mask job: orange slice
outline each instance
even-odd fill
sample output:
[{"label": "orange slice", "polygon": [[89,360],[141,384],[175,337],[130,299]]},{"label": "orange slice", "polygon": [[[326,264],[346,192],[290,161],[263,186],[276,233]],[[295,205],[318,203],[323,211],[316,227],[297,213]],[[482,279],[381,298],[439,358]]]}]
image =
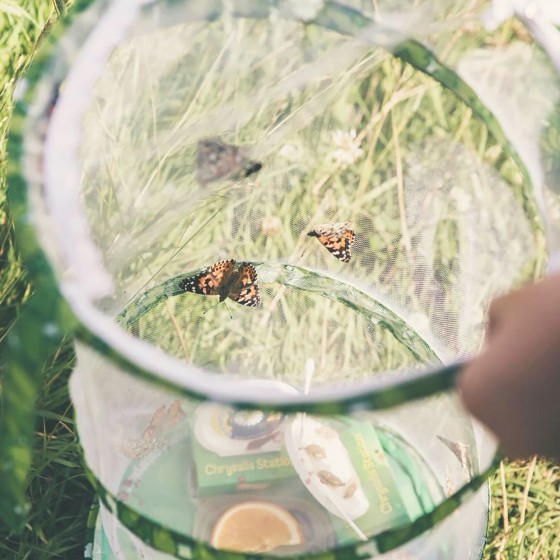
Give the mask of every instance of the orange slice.
[{"label": "orange slice", "polygon": [[260,501],[248,501],[236,505],[225,511],[215,525],[211,539],[211,545],[217,548],[241,552],[252,552],[257,553],[270,551],[280,546],[303,544],[303,535],[299,523],[295,517],[282,507],[271,503]]}]

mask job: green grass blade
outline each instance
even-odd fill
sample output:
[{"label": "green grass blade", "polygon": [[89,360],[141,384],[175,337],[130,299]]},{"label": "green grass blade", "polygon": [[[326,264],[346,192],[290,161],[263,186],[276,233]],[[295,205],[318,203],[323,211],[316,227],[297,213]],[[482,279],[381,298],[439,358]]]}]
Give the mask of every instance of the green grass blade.
[{"label": "green grass blade", "polygon": [[51,320],[57,315],[58,303],[51,298],[41,298],[38,293],[28,301],[26,309],[8,335],[3,357],[5,365],[3,380],[2,407],[0,419],[0,470],[2,482],[0,486],[0,516],[12,530],[18,531],[23,528],[30,506],[26,499],[25,492],[28,474],[31,463],[31,452],[33,440],[33,429],[35,421],[35,405],[37,397],[37,388],[40,384],[42,368],[52,348],[62,341],[62,333]]}]

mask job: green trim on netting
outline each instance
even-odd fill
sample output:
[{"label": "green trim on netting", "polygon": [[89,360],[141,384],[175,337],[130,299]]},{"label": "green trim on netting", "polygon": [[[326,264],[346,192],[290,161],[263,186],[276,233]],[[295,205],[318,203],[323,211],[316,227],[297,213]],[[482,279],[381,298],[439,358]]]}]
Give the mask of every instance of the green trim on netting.
[{"label": "green trim on netting", "polygon": [[99,502],[95,499],[91,506],[86,523],[85,536],[84,559],[89,560],[94,560],[92,554],[95,543],[96,529],[99,512]]},{"label": "green trim on netting", "polygon": [[[102,503],[119,521],[122,525],[143,542],[155,549],[182,559],[191,560],[277,560],[278,556],[247,553],[240,553],[216,549],[205,542],[179,532],[144,515],[118,498],[103,485],[84,462],[88,477],[95,488]],[[503,457],[496,455],[488,467],[481,473],[475,476],[455,493],[436,506],[433,510],[420,516],[412,522],[400,527],[386,530],[372,537],[367,541],[339,547],[323,552],[289,556],[293,560],[366,560],[377,554],[388,552],[408,542],[433,528],[455,511],[481,487],[485,481],[496,469]]]},{"label": "green trim on netting", "polygon": [[[25,497],[25,484],[31,456],[30,450],[33,410],[41,366],[49,351],[60,341],[63,333],[73,333],[117,363],[142,378],[173,390],[203,400],[204,394],[196,394],[161,379],[157,373],[147,371],[122,356],[90,328],[83,325],[60,294],[53,270],[42,250],[30,217],[28,187],[22,167],[23,135],[26,113],[33,100],[37,85],[47,69],[52,55],[66,30],[79,14],[94,4],[94,0],[77,0],[70,13],[57,22],[37,52],[24,80],[26,88],[24,96],[16,104],[8,138],[8,197],[15,221],[18,249],[37,294],[29,304],[27,311],[14,326],[10,335],[12,341],[5,346],[3,359],[6,365],[3,392],[3,409],[0,418],[0,429],[10,437],[0,437],[0,471],[2,478],[0,489],[0,517],[14,530],[22,527],[28,507]],[[505,136],[497,120],[476,96],[475,92],[450,69],[446,67],[425,47],[415,40],[407,40],[394,49],[394,55],[425,74],[434,78],[469,106],[517,165],[524,179],[526,189],[520,193],[510,184],[533,222],[534,231],[543,255],[534,260],[535,277],[540,276],[544,269],[545,248],[543,227],[531,195],[534,188],[522,159]],[[436,371],[415,374],[416,380],[407,380],[399,387],[391,387],[342,399],[337,402],[287,406],[285,410],[307,410],[324,414],[336,414],[358,407],[380,409],[406,402],[414,391],[417,398],[452,388],[459,364]],[[327,2],[314,23],[347,34],[380,25],[359,12],[335,2]],[[222,2],[215,0],[200,11],[217,18]],[[270,0],[261,2],[259,13],[265,16],[280,3]],[[18,341],[33,340],[33,352],[27,353]],[[267,408],[265,404],[238,402],[238,406]],[[242,9],[247,10],[248,3],[240,2]],[[169,6],[177,4],[177,0],[168,0]]]},{"label": "green trim on netting", "polygon": [[[439,355],[404,319],[372,295],[358,287],[329,275],[304,266],[289,264],[252,261],[246,261],[254,266],[262,283],[275,283],[311,294],[317,294],[334,302],[339,303],[350,310],[363,316],[368,323],[382,327],[407,348],[417,363],[434,365],[440,363]],[[181,282],[194,275],[202,272],[204,268],[177,275],[149,289],[130,301],[117,317],[117,322],[128,328],[141,317],[164,301],[177,296],[185,295],[185,290],[180,287]]]},{"label": "green trim on netting", "polygon": [[[227,399],[227,404],[237,408],[288,413],[303,412],[327,416],[345,414],[360,410],[369,410],[376,411],[388,409],[411,401],[431,396],[455,388],[455,379],[463,367],[464,363],[456,363],[447,366],[424,371],[420,370],[411,377],[409,371],[402,373],[396,372],[389,378],[377,382],[365,383],[356,388],[356,393],[334,398],[329,401],[320,400],[321,396],[320,391],[309,395],[290,396],[290,401],[280,403],[265,401]],[[207,392],[199,392],[176,384],[158,376],[149,370],[140,367],[124,358],[108,345],[79,325],[76,334],[84,343],[101,353],[115,364],[127,369],[141,379],[149,382],[180,396],[186,397],[201,401],[208,400]]]},{"label": "green trim on netting", "polygon": [[[442,63],[434,53],[417,40],[409,39],[391,48],[392,54],[421,72],[431,77],[465,103],[482,122],[496,141],[519,168],[523,179],[523,187],[516,188],[507,181],[526,213],[531,219],[535,234],[537,245],[544,255],[546,251],[545,227],[535,199],[529,196],[529,191],[534,195],[535,188],[528,169],[523,160],[505,134],[500,124],[490,109],[484,105],[475,92],[456,72]],[[367,32],[371,32],[377,23],[356,9],[333,2],[328,4],[319,14],[314,23],[339,32],[351,35],[358,31],[363,31],[362,38],[367,41]],[[544,274],[547,260],[538,256],[534,260],[536,280]],[[387,28],[386,33],[390,36],[391,30]]]},{"label": "green trim on netting", "polygon": [[[305,412],[324,416],[345,414],[357,410],[385,410],[414,400],[428,397],[454,388],[456,377],[463,367],[464,363],[455,363],[450,365],[437,367],[429,370],[420,370],[411,375],[409,370],[393,373],[390,377],[373,379],[357,386],[355,392],[331,397],[328,401],[323,399],[320,390],[310,395],[290,396],[283,402],[227,399],[227,404],[234,407],[270,411],[280,411],[286,413]],[[207,400],[207,394],[174,383],[156,375],[148,369],[138,366],[119,354],[109,345],[96,337],[81,325],[77,325],[75,333],[80,340],[109,359],[115,364],[135,373],[138,377],[180,396],[202,401]],[[180,281],[190,274],[182,274],[168,280],[144,293],[125,308],[118,317],[118,321],[125,326],[135,321],[145,313],[167,299],[185,294],[184,290],[179,287]],[[356,288],[355,293],[372,301],[384,316],[383,325],[394,333],[394,327],[389,323],[400,318],[369,296]],[[427,344],[423,343],[421,348],[425,355],[432,355],[436,361],[438,357]],[[347,293],[348,300],[345,304],[356,306]],[[321,275],[321,278],[335,282],[332,278]],[[308,274],[318,274],[313,271],[307,270]],[[253,262],[257,267],[263,263]]]},{"label": "green trim on netting", "polygon": [[[355,394],[344,396],[334,396],[328,400],[313,400],[311,396],[302,395],[300,400],[291,396],[286,403],[261,402],[228,399],[228,404],[238,408],[290,412],[305,412],[323,415],[339,415],[359,409],[378,410],[387,409],[415,399],[424,398],[454,387],[456,375],[461,371],[462,364],[459,363],[426,371],[417,371],[412,377],[409,371],[395,373],[381,384],[380,379],[360,385]],[[400,335],[396,332],[395,323],[405,321],[365,292],[307,268],[276,264],[267,267],[267,281],[274,281],[299,289],[319,292],[363,314],[376,315],[376,323],[381,324],[410,349],[413,355],[420,361],[431,359],[435,362],[439,361],[436,352],[413,330]],[[171,278],[143,293],[126,306],[117,318],[118,322],[126,327],[153,308],[167,299],[186,294],[180,286],[181,281],[190,276],[192,272]],[[206,395],[184,387],[179,387],[159,377],[154,377],[152,372],[138,367],[113,352],[107,344],[103,345],[85,329],[78,327],[77,335],[82,341],[95,348],[104,355],[109,354],[113,362],[133,370],[140,376],[180,395],[204,401]],[[251,261],[258,268],[266,265],[261,262]],[[318,281],[312,290],[310,278],[314,278]],[[417,348],[413,348],[413,335],[418,339]]]},{"label": "green trim on netting", "polygon": [[[508,149],[515,155],[514,159],[528,183],[532,186],[527,172],[521,160],[507,140],[498,123],[487,108],[478,101],[474,92],[451,70],[442,65],[432,53],[416,41],[408,40],[395,50],[395,55],[424,73],[435,78],[471,107],[496,137],[509,145]],[[316,19],[316,23],[343,33],[350,34],[378,24],[357,11],[333,2],[328,2]],[[161,380],[159,376],[136,365],[122,356],[116,359],[117,352],[107,343],[88,327],[80,323],[76,333],[84,341],[110,357],[119,364],[149,380],[195,398],[205,398],[204,394],[176,387],[173,383]],[[23,257],[26,262],[38,263],[33,272],[36,277],[41,277],[57,294],[53,272],[39,249],[35,232],[27,223],[23,226],[18,219],[17,228]],[[10,136],[12,152],[18,156],[15,163],[13,157],[10,176],[20,184],[13,190],[14,206],[20,205],[16,212],[25,222],[28,205],[25,183],[20,167],[23,119]],[[430,372],[418,384],[419,396],[425,396],[438,389],[445,390],[453,386],[453,377],[460,366],[451,366],[446,373]],[[31,102],[32,92],[48,59],[48,55],[62,33],[64,26],[58,25],[57,32],[50,36],[28,75],[30,86],[24,99]],[[409,389],[415,391],[416,383],[403,384],[405,390],[403,395],[396,397],[392,388],[387,395],[377,399],[367,393],[361,402],[364,407],[386,408],[405,401],[406,395],[415,396],[409,393]],[[337,415],[346,401],[353,409],[360,401],[360,397],[352,397],[328,409]],[[93,0],[80,0],[72,14],[72,18],[64,18],[66,23],[91,4]],[[27,102],[17,103],[18,121],[24,118]],[[268,408],[261,403],[239,403],[245,407]],[[205,13],[216,16],[215,2],[205,9]],[[535,207],[533,203],[525,207],[528,213],[535,216]],[[241,3],[240,13],[250,13],[249,9]],[[277,3],[265,1],[264,5],[267,10]],[[317,404],[312,403],[309,410],[317,410]]]}]

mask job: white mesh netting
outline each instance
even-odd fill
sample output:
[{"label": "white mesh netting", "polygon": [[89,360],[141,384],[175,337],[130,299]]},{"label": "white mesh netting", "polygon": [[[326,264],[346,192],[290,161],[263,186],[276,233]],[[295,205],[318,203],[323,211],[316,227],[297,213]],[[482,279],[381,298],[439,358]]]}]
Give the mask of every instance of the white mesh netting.
[{"label": "white mesh netting", "polygon": [[[203,381],[218,387],[221,379],[275,379],[299,391],[364,382],[373,376],[444,363],[476,354],[483,343],[486,310],[490,299],[540,275],[544,267],[543,226],[536,207],[543,202],[510,147],[488,132],[492,125],[474,116],[479,106],[459,100],[469,88],[457,80],[454,92],[427,75],[436,72],[427,60],[423,73],[379,46],[396,47],[404,34],[420,37],[459,72],[490,106],[503,85],[481,70],[485,56],[462,57],[467,50],[495,48],[471,10],[450,2],[435,12],[424,3],[413,18],[407,2],[369,2],[359,17],[338,4],[338,11],[322,13],[322,26],[297,20],[320,16],[292,5],[292,18],[284,17],[287,3],[270,8],[258,1],[211,4],[162,2],[146,5],[107,58],[91,58],[96,85],[80,89],[79,69],[63,84],[49,143],[51,155],[67,141],[55,132],[64,118],[80,129],[75,146],[81,177],[79,188],[52,163],[47,187],[54,201],[57,189],[81,205],[57,226],[64,234],[89,231],[114,288],[94,305],[133,336],[119,341],[143,355],[153,351],[135,341],[141,338],[163,353],[211,375]],[[203,494],[193,446],[198,404],[137,380],[112,363],[110,357],[80,345],[72,386],[86,458],[94,473],[113,494],[157,522],[202,540],[214,539],[208,528],[236,493],[222,488],[220,507]],[[490,463],[494,447],[476,439],[470,422],[454,395],[446,394],[383,412],[347,416],[375,428],[394,475],[413,501],[406,504],[408,521],[430,511]],[[487,504],[482,492],[435,532],[412,542],[399,558],[478,558]],[[315,503],[303,512],[315,522],[300,521],[305,535],[299,549],[280,549],[279,554],[315,551],[360,540],[360,532],[343,533],[341,515],[331,515],[332,533],[316,532],[321,516]],[[513,144],[527,160],[531,178],[539,180],[537,146],[549,101],[526,113],[531,139],[513,138]],[[131,550],[150,558],[165,557],[135,540],[105,511],[102,528],[115,557],[127,557]],[[83,284],[83,301],[93,293],[85,280],[89,273],[101,283],[100,271],[80,252],[60,275],[62,284]],[[513,28],[508,62],[532,60],[526,34]],[[359,25],[360,18],[381,13],[400,33]],[[271,489],[252,487],[252,498],[282,500]],[[553,83],[550,72],[535,72],[535,83]],[[302,491],[298,481],[280,492],[293,497]],[[366,524],[368,537],[392,527]],[[438,77],[451,83],[457,78],[443,66]],[[68,65],[75,55],[63,49]],[[77,121],[71,109],[82,105]],[[222,260],[236,262],[210,268]]]}]

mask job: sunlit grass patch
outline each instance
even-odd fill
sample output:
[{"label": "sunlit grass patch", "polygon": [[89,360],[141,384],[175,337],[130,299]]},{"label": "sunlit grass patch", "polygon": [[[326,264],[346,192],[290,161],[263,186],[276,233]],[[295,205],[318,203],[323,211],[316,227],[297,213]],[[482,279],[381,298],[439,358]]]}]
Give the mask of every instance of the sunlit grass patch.
[{"label": "sunlit grass patch", "polygon": [[[228,209],[227,221],[237,223],[237,246],[252,255],[266,253],[271,260],[306,251],[313,259],[321,259],[320,246],[303,245],[307,223],[343,206],[345,215],[336,218],[352,218],[364,230],[375,232],[366,239],[378,259],[362,259],[362,274],[383,282],[400,282],[402,262],[389,262],[388,255],[404,226],[409,228],[409,244],[414,244],[414,224],[404,224],[401,211],[403,178],[393,170],[404,167],[405,147],[410,141],[420,143],[425,136],[440,137],[444,143],[449,134],[491,163],[499,162],[501,175],[519,186],[519,174],[468,108],[460,104],[439,85],[389,57],[383,61],[378,82],[364,79],[356,84],[350,102],[339,107],[342,116],[351,105],[353,120],[323,128],[320,157],[304,135],[296,135],[277,151],[269,150],[267,164],[256,185],[234,191],[240,201]],[[40,399],[29,495],[34,507],[22,537],[0,533],[0,556],[8,558],[77,558],[83,546],[85,522],[92,495],[80,464],[77,438],[66,384],[73,353],[66,348],[55,351],[45,369]],[[558,554],[559,492],[559,467],[546,461],[509,464],[492,479],[492,507],[486,559],[552,559]],[[54,4],[45,0],[0,1],[0,58],[4,72],[0,75],[2,160],[13,87],[29,61],[38,38],[54,11]],[[16,316],[29,291],[14,245],[10,219],[4,201],[4,163],[0,193],[0,266],[0,339]],[[451,278],[456,265],[452,256],[456,251],[453,220],[442,222],[437,231],[435,256],[440,274]],[[297,165],[302,160],[319,162],[307,170],[305,179],[310,187],[304,192],[284,187],[281,196],[267,196],[266,187],[277,179],[271,169],[284,169],[289,187],[297,187],[302,178]],[[148,275],[154,281],[155,271],[162,267],[158,280],[186,270],[179,258],[167,267],[167,261],[147,254],[133,266],[149,263]],[[180,158],[155,154],[159,174],[152,183],[163,187],[181,171]],[[324,324],[336,322],[336,310],[319,305],[305,316],[306,325],[321,332],[317,339],[322,341]],[[293,346],[298,319],[287,296],[279,301],[289,335],[284,343]],[[442,298],[447,311],[455,312],[446,292],[435,294],[418,279],[418,288],[407,295],[412,299]],[[195,232],[222,207],[220,198],[205,205],[190,227]],[[331,331],[348,348],[344,356],[353,354],[352,340],[356,338],[356,325],[343,323],[345,328]],[[175,251],[178,239],[189,239],[180,221],[168,229],[169,254]],[[188,246],[191,262],[209,264],[205,247]],[[290,226],[302,231],[302,240],[286,234],[281,221],[289,214]],[[211,221],[207,235],[224,236],[223,222]],[[263,347],[280,337],[263,329]],[[100,200],[109,200],[111,196],[106,182],[98,192]],[[264,289],[268,304],[277,295]],[[252,223],[242,219],[247,213],[257,217]],[[122,245],[122,259],[127,260],[127,246]],[[134,131],[122,129],[129,139],[134,137]],[[182,147],[171,140],[171,152]],[[149,104],[155,99],[148,96],[144,101]],[[140,167],[139,173],[153,170]]]}]

